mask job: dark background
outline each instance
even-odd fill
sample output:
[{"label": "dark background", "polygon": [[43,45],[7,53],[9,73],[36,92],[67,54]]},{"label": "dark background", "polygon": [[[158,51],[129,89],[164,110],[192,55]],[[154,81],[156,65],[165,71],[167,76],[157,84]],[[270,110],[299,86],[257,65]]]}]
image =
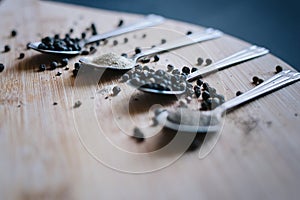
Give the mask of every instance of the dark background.
[{"label": "dark background", "polygon": [[188,22],[208,27],[212,27],[220,29],[226,33],[237,37],[248,42],[269,48],[273,54],[282,59],[286,62],[291,65],[299,71],[300,69],[300,57],[298,51],[300,48],[299,36],[300,38],[300,1],[298,0],[232,0],[142,0],[52,0],[98,8],[144,14],[155,13],[170,18]]}]

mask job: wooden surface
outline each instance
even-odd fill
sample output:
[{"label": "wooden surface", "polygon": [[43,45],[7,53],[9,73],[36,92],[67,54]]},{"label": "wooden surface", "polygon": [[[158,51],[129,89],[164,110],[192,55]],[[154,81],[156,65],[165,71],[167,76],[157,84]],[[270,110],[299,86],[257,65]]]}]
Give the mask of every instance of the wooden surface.
[{"label": "wooden surface", "polygon": [[[77,35],[94,21],[101,33],[115,28],[120,18],[124,19],[126,24],[142,17],[141,16],[33,0],[5,0],[0,3],[1,27],[0,48],[7,44],[13,49],[9,52],[0,54],[0,60],[6,67],[0,76],[0,199],[273,199],[298,199],[300,182],[300,153],[299,116],[300,82],[294,84],[246,105],[227,115],[221,132],[204,141],[201,149],[181,155],[187,143],[192,140],[195,135],[175,134],[160,127],[151,127],[152,110],[160,104],[165,107],[178,107],[178,101],[139,93],[126,85],[118,83],[117,77],[113,73],[104,74],[98,86],[96,80],[98,73],[91,73],[88,78],[73,79],[71,70],[74,64],[80,57],[70,58],[69,71],[59,68],[53,71],[37,72],[39,64],[61,59],[61,57],[40,54],[31,50],[24,50],[27,42],[39,40],[43,36],[66,32],[73,27]],[[271,54],[219,72],[204,79],[229,99],[233,98],[238,90],[245,91],[253,87],[250,79],[255,75],[267,79],[273,75],[275,66],[280,64],[286,69],[292,68]],[[211,58],[215,61],[251,45],[227,35],[220,39],[190,46],[161,55],[159,63],[148,65],[159,69],[170,63],[180,68],[184,65],[195,65],[198,57]],[[171,40],[184,34],[189,30],[199,31],[204,28],[188,24],[169,20],[158,27],[126,34],[129,40],[127,44],[122,43],[124,35],[114,38],[120,42],[117,46],[113,46],[112,38],[106,46],[101,45],[95,55],[99,55],[112,51],[119,53],[132,51],[136,46],[147,47],[160,43],[161,39]],[[142,143],[138,143],[130,137],[134,127],[140,127],[148,138]],[[120,84],[122,91],[117,97],[109,96],[112,85]],[[158,154],[154,154],[167,145],[172,144],[172,150]],[[16,38],[10,38],[10,32],[13,28],[19,32]],[[73,109],[74,102],[79,100],[83,103],[79,108]],[[199,109],[199,103],[195,100],[188,106]],[[25,52],[25,58],[21,60],[17,59],[20,52]],[[58,71],[62,72],[62,76],[54,76]],[[143,33],[147,34],[146,38],[142,38]]]}]

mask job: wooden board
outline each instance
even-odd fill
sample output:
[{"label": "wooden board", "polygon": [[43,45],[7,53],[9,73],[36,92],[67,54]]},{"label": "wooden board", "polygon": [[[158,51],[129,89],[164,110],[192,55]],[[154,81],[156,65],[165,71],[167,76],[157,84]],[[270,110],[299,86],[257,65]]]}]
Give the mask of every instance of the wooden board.
[{"label": "wooden board", "polygon": [[[80,57],[70,58],[69,71],[59,68],[53,71],[37,72],[38,66],[42,63],[48,64],[55,59],[60,61],[61,57],[40,54],[31,50],[25,50],[27,42],[39,40],[41,37],[56,33],[65,33],[74,27],[74,35],[78,35],[94,21],[100,32],[104,32],[114,29],[121,18],[128,24],[143,16],[33,0],[5,0],[0,2],[1,21],[0,48],[7,44],[12,47],[10,52],[0,54],[0,60],[6,67],[0,76],[0,199],[205,199],[298,199],[300,179],[299,118],[300,83],[294,84],[262,98],[254,101],[227,115],[221,132],[204,140],[201,148],[192,152],[182,153],[194,136],[193,134],[175,134],[160,127],[151,127],[152,110],[160,106],[169,108],[178,106],[178,101],[141,93],[124,84],[118,84],[118,77],[111,73],[105,74],[98,85],[95,81],[99,74],[93,71],[86,79],[73,79],[71,70]],[[234,98],[236,90],[245,91],[253,87],[250,79],[255,75],[265,79],[273,76],[275,65],[281,65],[285,69],[293,68],[271,54],[236,66],[204,78],[228,99]],[[119,53],[132,51],[137,46],[144,48],[159,44],[162,39],[170,40],[183,35],[188,31],[200,31],[204,28],[177,21],[167,20],[167,22],[157,27],[130,33],[110,39],[108,45],[101,45],[95,55],[99,55],[112,51]],[[190,46],[161,55],[158,63],[150,63],[149,67],[164,68],[168,63],[178,67],[195,65],[198,57],[211,58],[215,61],[251,45],[228,35],[220,39]],[[143,143],[138,143],[130,137],[133,133],[134,127],[140,127],[148,138]],[[120,94],[114,97],[110,96],[111,87],[117,84],[123,89]],[[10,38],[10,32],[13,28],[19,32],[16,38]],[[79,100],[83,103],[79,108],[73,109],[74,102]],[[199,109],[199,103],[195,100],[188,106]],[[25,52],[25,58],[21,60],[17,59],[21,52]],[[124,36],[129,39],[129,43],[123,44]],[[117,40],[119,44],[113,47],[113,40]],[[62,72],[62,76],[55,76],[58,71]],[[146,38],[141,37],[146,33]]]}]

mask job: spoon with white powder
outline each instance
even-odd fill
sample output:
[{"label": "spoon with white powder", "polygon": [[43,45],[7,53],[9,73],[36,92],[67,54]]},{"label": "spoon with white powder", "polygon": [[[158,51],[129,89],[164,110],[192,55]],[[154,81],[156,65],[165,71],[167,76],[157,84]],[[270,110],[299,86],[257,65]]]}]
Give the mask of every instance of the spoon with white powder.
[{"label": "spoon with white powder", "polygon": [[182,37],[170,42],[161,45],[134,55],[134,56],[130,58],[126,58],[118,55],[114,53],[108,53],[96,58],[82,58],[79,60],[81,63],[90,65],[94,67],[101,68],[119,70],[127,70],[132,69],[140,58],[173,49],[189,45],[196,43],[213,39],[217,38],[223,35],[221,31],[209,28],[204,31],[199,33],[195,33]]}]

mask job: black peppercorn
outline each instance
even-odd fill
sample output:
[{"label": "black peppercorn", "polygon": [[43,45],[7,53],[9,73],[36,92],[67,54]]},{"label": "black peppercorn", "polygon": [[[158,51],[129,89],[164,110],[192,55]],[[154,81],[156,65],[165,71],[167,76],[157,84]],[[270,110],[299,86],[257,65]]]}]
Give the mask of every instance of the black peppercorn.
[{"label": "black peppercorn", "polygon": [[81,38],[84,39],[86,38],[86,33],[84,32],[81,33]]},{"label": "black peppercorn", "polygon": [[137,54],[141,53],[141,49],[138,47],[136,47],[135,50],[135,54]]},{"label": "black peppercorn", "polygon": [[89,51],[87,50],[83,50],[81,53],[81,55],[88,55],[89,53]]},{"label": "black peppercorn", "polygon": [[5,45],[4,48],[4,52],[9,52],[10,50],[10,46],[9,45]]},{"label": "black peppercorn", "polygon": [[201,79],[198,79],[196,82],[197,85],[200,86],[204,83],[203,82]]},{"label": "black peppercorn", "polygon": [[39,67],[39,71],[42,72],[40,71],[45,71],[46,69],[46,65],[45,64],[41,64]]},{"label": "black peppercorn", "polygon": [[56,69],[58,65],[58,63],[54,61],[52,63],[51,61],[50,68],[51,70]]},{"label": "black peppercorn", "polygon": [[207,66],[211,64],[212,64],[212,60],[208,58],[209,59],[205,59],[207,60],[205,61]]},{"label": "black peppercorn", "polygon": [[168,64],[167,67],[168,71],[172,71],[174,68],[174,66],[170,64]]},{"label": "black peppercorn", "polygon": [[98,34],[96,28],[95,24],[93,22],[91,25],[92,35],[97,35]]},{"label": "black peppercorn", "polygon": [[197,64],[200,65],[202,65],[204,61],[203,60],[200,56],[197,60]]},{"label": "black peppercorn", "polygon": [[115,41],[114,39],[113,44],[115,47],[118,43],[118,41],[116,40]]},{"label": "black peppercorn", "polygon": [[56,76],[60,76],[62,73],[61,72],[57,72]]},{"label": "black peppercorn", "polygon": [[210,85],[206,82],[202,84],[203,89],[207,91],[208,91],[209,86]]},{"label": "black peppercorn", "polygon": [[159,60],[159,56],[158,55],[154,55],[153,59],[154,57],[154,62],[160,61]]},{"label": "black peppercorn", "polygon": [[186,35],[188,35],[192,34],[192,31],[187,31]]},{"label": "black peppercorn", "polygon": [[241,91],[237,91],[236,94],[236,96],[239,96],[243,93]]},{"label": "black peppercorn", "polygon": [[182,72],[185,74],[189,74],[190,72],[190,68],[186,66],[185,65],[182,69]]},{"label": "black peppercorn", "polygon": [[25,56],[25,54],[24,53],[20,53],[19,58],[19,59],[23,59]]},{"label": "black peppercorn", "polygon": [[202,97],[205,101],[206,100],[210,98],[210,95],[208,91],[203,91],[202,93]]},{"label": "black peppercorn", "polygon": [[252,79],[252,80],[254,84],[258,83],[259,78],[256,76],[255,75]]},{"label": "black peppercorn", "polygon": [[161,41],[161,45],[162,44],[166,43],[166,39],[162,39]]},{"label": "black peppercorn", "polygon": [[0,63],[0,72],[2,72],[3,71],[5,67],[4,64]]},{"label": "black peppercorn", "polygon": [[124,43],[127,43],[128,42],[128,38],[126,36],[124,39]]},{"label": "black peppercorn", "polygon": [[194,67],[192,67],[191,72],[192,73],[197,71],[198,69]]},{"label": "black peppercorn", "polygon": [[118,25],[116,26],[121,27],[123,25],[124,21],[121,19],[120,18]]},{"label": "black peppercorn", "polygon": [[275,70],[276,68],[276,73],[278,73],[282,71],[284,69],[282,67],[278,65],[279,66],[276,66]]},{"label": "black peppercorn", "polygon": [[15,37],[17,35],[17,31],[16,30],[12,30],[11,33],[11,37]]},{"label": "black peppercorn", "polygon": [[68,58],[63,58],[60,63],[61,63],[62,67],[63,67],[67,66],[69,61]]}]

